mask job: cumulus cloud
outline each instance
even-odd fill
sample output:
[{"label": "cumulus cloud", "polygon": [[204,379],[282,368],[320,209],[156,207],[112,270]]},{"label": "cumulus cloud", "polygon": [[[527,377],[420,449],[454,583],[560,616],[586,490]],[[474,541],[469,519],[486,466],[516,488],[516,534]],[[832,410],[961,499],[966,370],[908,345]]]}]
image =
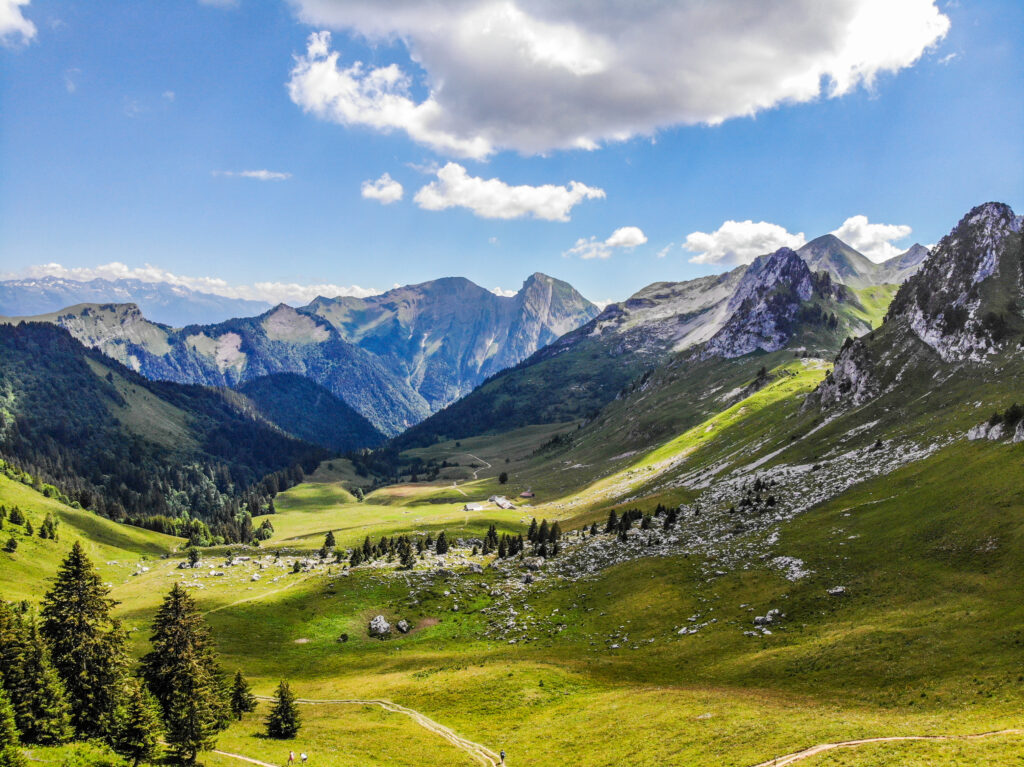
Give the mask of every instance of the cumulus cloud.
[{"label": "cumulus cloud", "polygon": [[29,0],[0,0],[0,44],[8,46],[19,44],[28,44],[36,35],[37,31],[35,25],[23,15],[23,6],[29,5]]},{"label": "cumulus cloud", "polygon": [[550,3],[546,0],[390,0],[293,0],[304,22],[384,42],[402,41],[417,69],[344,62],[326,30],[311,35],[306,51],[297,57],[289,83],[290,98],[301,108],[321,118],[345,125],[403,134],[444,154],[482,158],[501,148],[536,154],[556,148],[590,148],[675,125],[715,124],[782,105],[841,96],[860,86],[871,87],[881,73],[894,73],[911,66],[946,35],[951,23],[932,0],[775,0],[769,4],[740,0],[686,0],[640,3],[624,0]]},{"label": "cumulus cloud", "polygon": [[453,207],[465,207],[481,218],[510,219],[529,217],[551,221],[568,221],[572,207],[587,199],[598,199],[606,197],[603,189],[590,187],[576,181],[570,181],[568,185],[512,186],[496,178],[488,179],[470,176],[464,167],[456,163],[449,163],[437,171],[437,180],[429,183],[416,193],[414,200],[423,209],[437,211]]},{"label": "cumulus cloud", "polygon": [[264,169],[258,170],[228,171],[214,171],[213,175],[217,176],[243,178],[252,179],[262,181],[282,181],[292,178],[292,173],[271,171]]},{"label": "cumulus cloud", "polygon": [[710,233],[697,231],[690,233],[682,244],[685,249],[697,254],[689,260],[694,263],[732,265],[749,263],[760,255],[773,252],[781,247],[797,248],[806,243],[803,232],[792,234],[783,227],[769,222],[737,221],[727,220],[715,231]]},{"label": "cumulus cloud", "polygon": [[363,182],[361,189],[362,197],[379,201],[382,205],[388,205],[402,199],[404,192],[402,184],[392,179],[389,174],[386,172],[375,181],[368,180]]},{"label": "cumulus cloud", "polygon": [[897,247],[892,242],[904,239],[912,233],[912,228],[906,225],[872,224],[865,215],[855,215],[845,220],[842,225],[831,233],[875,262],[881,262],[904,252],[906,248]]},{"label": "cumulus cloud", "polygon": [[265,301],[272,304],[285,303],[296,305],[304,304],[321,295],[326,297],[345,296],[364,297],[379,294],[379,290],[363,288],[357,285],[344,286],[328,283],[308,284],[268,281],[234,285],[220,278],[182,276],[156,266],[130,267],[118,261],[93,267],[65,267],[58,263],[54,263],[32,266],[17,274],[4,275],[10,278],[38,278],[50,276],[79,281],[87,281],[98,278],[110,280],[125,279],[135,279],[147,282],[167,283],[196,291],[234,298]]},{"label": "cumulus cloud", "polygon": [[616,248],[632,249],[647,242],[647,237],[640,228],[633,226],[626,226],[616,229],[606,240],[600,241],[594,237],[578,239],[573,247],[563,253],[563,257],[570,257],[577,256],[584,260],[595,259],[609,259]]},{"label": "cumulus cloud", "polygon": [[498,296],[505,297],[513,297],[517,295],[518,291],[513,289],[505,289],[495,286],[497,287],[492,288],[491,292]]}]

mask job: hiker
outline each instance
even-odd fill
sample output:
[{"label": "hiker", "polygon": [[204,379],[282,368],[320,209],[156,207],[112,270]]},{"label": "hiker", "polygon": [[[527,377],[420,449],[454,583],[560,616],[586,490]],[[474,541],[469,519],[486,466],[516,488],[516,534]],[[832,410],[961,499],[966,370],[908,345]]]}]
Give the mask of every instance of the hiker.
[{"label": "hiker", "polygon": [[295,760],[295,756],[293,751],[289,751],[288,759],[287,761],[288,765],[293,765]]},{"label": "hiker", "polygon": [[306,753],[302,752],[300,756],[301,762],[304,766],[306,763],[308,758]]},{"label": "hiker", "polygon": [[500,763],[504,766],[505,762],[506,753],[503,748],[500,752]]}]

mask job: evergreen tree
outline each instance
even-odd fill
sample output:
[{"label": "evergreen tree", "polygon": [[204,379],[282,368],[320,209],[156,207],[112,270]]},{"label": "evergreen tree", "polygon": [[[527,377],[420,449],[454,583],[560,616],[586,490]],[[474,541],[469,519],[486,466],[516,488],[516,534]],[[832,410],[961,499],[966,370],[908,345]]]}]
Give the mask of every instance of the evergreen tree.
[{"label": "evergreen tree", "polygon": [[329,550],[333,550],[336,546],[336,542],[335,537],[333,531],[328,531],[325,537],[324,544],[324,548]]},{"label": "evergreen tree", "polygon": [[31,536],[35,533],[31,520],[27,519],[25,521],[25,531],[26,535]]},{"label": "evergreen tree", "polygon": [[9,516],[9,520],[12,524],[21,525],[25,523],[26,519],[22,511],[18,506],[14,506],[10,511]]},{"label": "evergreen tree", "polygon": [[449,549],[449,546],[445,532],[442,530],[437,539],[435,549],[436,554],[443,555],[447,553]]},{"label": "evergreen tree", "polygon": [[166,738],[176,759],[188,764],[194,763],[198,752],[212,748],[216,733],[227,725],[230,715],[229,694],[224,676],[218,664],[207,626],[192,597],[179,584],[175,584],[157,612],[151,637],[152,651],[142,658],[143,677],[160,706],[166,728]]},{"label": "evergreen tree", "polygon": [[254,711],[256,707],[256,698],[252,693],[240,670],[236,671],[231,690],[230,707],[233,715],[240,721],[245,713]]},{"label": "evergreen tree", "polygon": [[536,540],[538,532],[538,524],[535,518],[533,518],[527,533],[527,539],[533,544]]},{"label": "evergreen tree", "polygon": [[605,528],[604,533],[610,533],[616,531],[618,524],[618,520],[617,515],[614,509],[609,512],[608,519]]},{"label": "evergreen tree", "polygon": [[27,761],[19,747],[19,737],[14,715],[10,702],[2,687],[0,687],[0,767],[26,767]]},{"label": "evergreen tree", "polygon": [[58,570],[54,585],[43,599],[41,632],[49,646],[53,665],[64,684],[71,710],[71,724],[80,736],[88,737],[106,734],[117,705],[122,679],[127,663],[126,636],[117,620],[111,618],[110,611],[117,603],[108,597],[109,591],[83,550],[80,543],[76,542]]},{"label": "evergreen tree", "polygon": [[366,536],[362,548],[363,560],[369,560],[373,559],[373,547],[370,541],[369,536]]},{"label": "evergreen tree", "polygon": [[558,542],[561,538],[562,532],[559,522],[555,521],[551,527],[549,532],[548,541],[552,543]]},{"label": "evergreen tree", "polygon": [[598,527],[596,522],[591,525],[590,531],[590,535],[593,536],[597,535],[599,531],[598,532]]},{"label": "evergreen tree", "polygon": [[141,762],[151,762],[158,752],[160,741],[161,727],[159,706],[153,697],[138,680],[133,680],[129,683],[127,692],[115,718],[115,723],[110,739],[110,743],[115,752],[131,760],[134,767]]},{"label": "evergreen tree", "polygon": [[8,540],[4,546],[4,551],[8,553],[13,553],[17,550],[18,542],[14,536],[12,535]]},{"label": "evergreen tree", "polygon": [[281,739],[290,739],[296,737],[301,725],[301,720],[295,698],[287,682],[281,681],[276,693],[276,699],[267,721],[267,733],[270,738]]},{"label": "evergreen tree", "polygon": [[187,552],[189,566],[195,567],[201,560],[201,554],[198,548],[190,546]]},{"label": "evergreen tree", "polygon": [[351,567],[355,567],[360,565],[363,560],[363,554],[361,549],[356,548],[351,552],[349,563]]},{"label": "evergreen tree", "polygon": [[5,677],[5,688],[9,690],[14,705],[16,722],[24,742],[44,745],[55,745],[66,741],[72,736],[70,711],[64,687],[50,661],[47,649],[33,620],[22,628],[24,638],[19,683],[16,687],[8,685]]},{"label": "evergreen tree", "polygon": [[549,527],[546,519],[543,519],[537,533],[536,539],[535,543],[546,543],[549,539]]},{"label": "evergreen tree", "polygon": [[506,539],[503,537],[499,544],[497,557],[502,559],[506,558],[508,552],[506,543]]},{"label": "evergreen tree", "polygon": [[503,471],[499,475],[499,484],[507,484],[509,477],[507,473]]}]

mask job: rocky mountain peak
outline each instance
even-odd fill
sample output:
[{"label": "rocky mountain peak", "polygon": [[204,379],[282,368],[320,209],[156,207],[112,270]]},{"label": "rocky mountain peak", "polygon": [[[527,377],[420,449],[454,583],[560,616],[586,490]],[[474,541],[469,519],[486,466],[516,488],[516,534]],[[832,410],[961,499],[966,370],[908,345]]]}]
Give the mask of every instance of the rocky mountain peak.
[{"label": "rocky mountain peak", "polygon": [[999,345],[1005,320],[999,319],[1006,306],[1000,306],[996,294],[1003,294],[996,285],[1004,283],[1020,296],[1020,259],[1011,250],[1011,242],[1016,242],[1019,250],[1019,238],[1011,237],[1021,230],[1020,220],[1006,204],[989,202],[974,208],[964,216],[953,230],[938,243],[917,273],[902,286],[890,308],[887,319],[905,318],[914,333],[937,352],[944,360],[981,359]]},{"label": "rocky mountain peak", "polygon": [[813,292],[813,287],[810,268],[792,249],[784,247],[771,254],[756,258],[748,267],[729,302],[730,309],[734,311],[751,298],[765,295],[777,289],[782,288],[793,291],[802,300],[809,300]]}]

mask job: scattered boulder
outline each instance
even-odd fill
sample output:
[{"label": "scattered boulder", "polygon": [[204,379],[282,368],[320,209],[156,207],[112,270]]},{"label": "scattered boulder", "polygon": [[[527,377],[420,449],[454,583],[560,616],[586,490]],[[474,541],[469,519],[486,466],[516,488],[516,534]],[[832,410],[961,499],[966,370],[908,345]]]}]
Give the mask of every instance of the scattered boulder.
[{"label": "scattered boulder", "polygon": [[836,586],[827,590],[827,593],[831,596],[841,596],[846,595],[847,591],[844,586]]},{"label": "scattered boulder", "polygon": [[382,615],[378,615],[369,622],[369,634],[374,637],[383,638],[389,636],[391,633],[391,627],[387,620]]},{"label": "scattered boulder", "polygon": [[522,564],[529,570],[536,571],[540,569],[544,562],[544,557],[525,557]]},{"label": "scattered boulder", "polygon": [[398,631],[404,634],[408,633],[412,627],[410,623],[407,620],[403,619],[396,622],[396,627]]}]

